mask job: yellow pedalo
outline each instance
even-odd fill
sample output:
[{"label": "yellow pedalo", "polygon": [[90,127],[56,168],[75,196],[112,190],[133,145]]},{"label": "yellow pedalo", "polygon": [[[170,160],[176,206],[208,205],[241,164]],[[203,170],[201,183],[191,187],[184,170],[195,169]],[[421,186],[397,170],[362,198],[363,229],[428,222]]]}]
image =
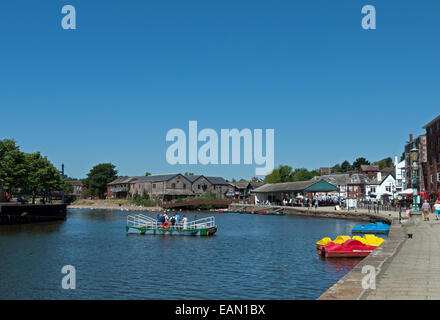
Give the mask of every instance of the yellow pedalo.
[{"label": "yellow pedalo", "polygon": [[351,239],[351,237],[346,235],[341,235],[343,236],[338,236],[335,240],[331,240],[331,238],[327,237],[324,238],[316,242],[317,249],[321,248],[320,247],[325,245],[331,242],[333,242],[337,244],[341,244],[350,239]]}]

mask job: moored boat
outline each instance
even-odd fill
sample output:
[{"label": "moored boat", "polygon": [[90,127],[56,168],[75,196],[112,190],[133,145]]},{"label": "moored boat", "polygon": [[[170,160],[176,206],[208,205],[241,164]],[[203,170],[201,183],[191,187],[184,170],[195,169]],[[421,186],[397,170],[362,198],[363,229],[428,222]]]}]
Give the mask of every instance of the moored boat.
[{"label": "moored boat", "polygon": [[327,237],[324,238],[316,242],[317,247],[318,251],[322,246],[326,245],[331,242],[335,243],[336,244],[341,244],[350,239],[351,239],[350,236],[346,235],[341,235],[337,237],[332,241],[331,238]]},{"label": "moored boat", "polygon": [[355,226],[352,230],[352,233],[358,233],[379,234],[388,234],[390,227],[389,225],[381,222],[377,222],[375,223],[369,223],[365,225],[359,225]]},{"label": "moored boat", "polygon": [[373,250],[377,248],[376,246],[372,246],[366,245],[359,241],[354,239],[350,239],[341,244],[330,243],[330,245],[323,246],[323,252],[326,258],[347,257],[345,258],[365,257],[374,251]]},{"label": "moored boat", "polygon": [[281,210],[283,209],[277,209],[275,210],[257,210],[253,212],[253,214],[266,215],[285,215],[285,213]]},{"label": "moored boat", "polygon": [[331,240],[331,238],[327,237],[322,238],[322,239],[317,242],[316,243],[317,249],[319,250],[324,246],[330,243],[341,244],[351,239],[357,240],[365,245],[376,246],[376,247],[380,245],[384,242],[384,239],[376,236],[372,234],[365,234],[363,237],[356,235],[351,238],[349,237],[351,236],[338,236],[335,240]]},{"label": "moored boat", "polygon": [[215,234],[217,230],[214,217],[209,217],[196,220],[185,223],[176,223],[173,225],[168,222],[160,223],[154,218],[141,214],[136,214],[132,215],[127,215],[127,221],[126,232],[129,233],[145,234],[158,235],[180,235],[203,236],[210,236]]}]

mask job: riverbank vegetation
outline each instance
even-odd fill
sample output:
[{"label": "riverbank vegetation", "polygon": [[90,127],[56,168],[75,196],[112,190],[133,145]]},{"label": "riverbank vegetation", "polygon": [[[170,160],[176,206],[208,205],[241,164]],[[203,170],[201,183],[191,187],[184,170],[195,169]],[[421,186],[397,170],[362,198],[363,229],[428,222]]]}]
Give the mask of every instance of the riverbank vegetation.
[{"label": "riverbank vegetation", "polygon": [[142,194],[144,195],[135,194],[131,202],[139,206],[148,207],[153,207],[158,205],[159,204],[155,201],[150,199],[147,193]]},{"label": "riverbank vegetation", "polygon": [[303,181],[309,180],[316,176],[320,174],[315,171],[309,171],[304,168],[298,168],[294,170],[289,166],[285,165],[281,165],[276,169],[275,169],[269,174],[265,177],[264,182],[267,183],[280,183],[284,182]]}]

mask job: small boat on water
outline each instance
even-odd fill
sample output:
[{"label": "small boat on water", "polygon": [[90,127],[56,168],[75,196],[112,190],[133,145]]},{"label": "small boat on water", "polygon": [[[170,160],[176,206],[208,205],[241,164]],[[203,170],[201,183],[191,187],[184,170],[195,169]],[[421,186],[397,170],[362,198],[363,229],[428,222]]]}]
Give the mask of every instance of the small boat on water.
[{"label": "small boat on water", "polygon": [[318,250],[323,246],[331,242],[338,244],[341,244],[350,239],[351,239],[350,236],[345,235],[341,235],[337,237],[336,238],[335,240],[331,240],[331,238],[327,237],[324,238],[316,242],[317,248]]},{"label": "small boat on water", "polygon": [[373,250],[377,248],[377,246],[372,246],[364,244],[358,240],[354,239],[350,239],[341,244],[338,244],[331,242],[321,248],[321,254],[328,258],[339,258],[344,257],[346,258],[365,257],[374,251]]},{"label": "small boat on water", "polygon": [[316,242],[317,249],[319,250],[324,246],[330,243],[341,244],[342,244],[351,239],[357,240],[362,243],[366,245],[374,246],[378,246],[384,242],[384,239],[376,236],[372,234],[365,234],[363,237],[356,235],[351,238],[349,237],[351,236],[344,235],[338,236],[335,240],[331,240],[331,238],[327,237],[324,238]]},{"label": "small boat on water", "polygon": [[352,230],[352,233],[358,233],[379,234],[388,234],[390,227],[389,225],[381,222],[377,222],[375,223],[369,223],[365,225],[359,225],[355,226]]},{"label": "small boat on water", "polygon": [[384,239],[376,236],[373,234],[365,234],[363,237],[356,235],[351,238],[351,237],[346,235],[342,235],[337,237],[333,240],[332,241],[330,237],[325,237],[320,240],[316,242],[316,245],[318,250],[323,246],[331,242],[333,242],[337,244],[341,244],[348,240],[353,239],[357,240],[364,244],[369,245],[378,246],[383,243]]},{"label": "small boat on water", "polygon": [[285,215],[285,214],[282,210],[282,208],[278,208],[280,209],[272,210],[257,210],[253,212],[253,214],[266,215]]},{"label": "small boat on water", "polygon": [[215,234],[217,230],[214,217],[209,217],[196,220],[185,223],[177,223],[173,225],[168,222],[160,223],[154,218],[141,214],[127,215],[126,233],[146,234],[157,235],[180,235],[203,236],[210,236]]}]

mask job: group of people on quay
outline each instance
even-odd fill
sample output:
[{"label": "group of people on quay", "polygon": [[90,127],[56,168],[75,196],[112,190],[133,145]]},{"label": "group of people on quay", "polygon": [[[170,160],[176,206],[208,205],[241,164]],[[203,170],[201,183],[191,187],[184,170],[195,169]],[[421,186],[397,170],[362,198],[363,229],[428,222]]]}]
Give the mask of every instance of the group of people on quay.
[{"label": "group of people on quay", "polygon": [[272,201],[267,200],[260,202],[262,203],[256,202],[262,205],[275,205],[292,206],[311,207],[328,206],[341,205],[344,201],[343,197],[332,195],[323,196],[315,195],[317,196],[309,197],[285,198],[281,201]]},{"label": "group of people on quay", "polygon": [[424,215],[424,221],[429,221],[429,213],[433,211],[435,212],[436,220],[439,220],[440,210],[440,200],[438,200],[434,203],[432,207],[431,206],[427,200],[425,200],[421,207],[421,209]]},{"label": "group of people on quay", "polygon": [[163,225],[167,223],[172,227],[175,228],[180,228],[187,229],[188,223],[188,219],[185,215],[181,216],[178,213],[172,216],[168,216],[167,212],[162,214],[158,214],[157,217],[157,221],[159,225]]}]

